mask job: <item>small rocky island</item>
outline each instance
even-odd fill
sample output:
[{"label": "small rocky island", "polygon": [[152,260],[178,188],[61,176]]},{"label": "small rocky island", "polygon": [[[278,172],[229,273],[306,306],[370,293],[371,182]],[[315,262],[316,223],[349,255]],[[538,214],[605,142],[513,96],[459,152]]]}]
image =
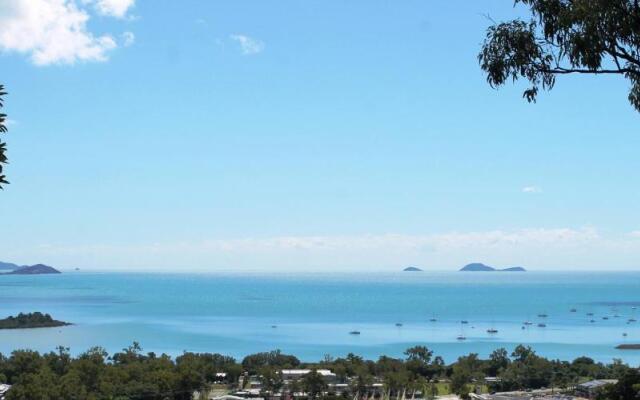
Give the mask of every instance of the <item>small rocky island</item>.
[{"label": "small rocky island", "polygon": [[403,272],[422,272],[423,270],[419,268],[415,267],[408,267],[404,269]]},{"label": "small rocky island", "polygon": [[493,267],[480,263],[472,263],[463,267],[460,271],[467,272],[525,272],[526,270],[522,267],[512,267],[501,269],[497,269]]},{"label": "small rocky island", "polygon": [[14,264],[6,263],[2,263],[2,265],[7,266],[16,266],[8,272],[0,273],[0,275],[28,275],[51,274],[60,274],[61,272],[54,268],[43,264],[39,264],[28,266],[18,266]]},{"label": "small rocky island", "polygon": [[66,322],[55,320],[48,314],[44,314],[39,312],[25,314],[21,313],[16,316],[10,316],[4,319],[0,319],[0,329],[21,329],[42,328],[67,326],[72,324]]},{"label": "small rocky island", "polygon": [[640,350],[640,344],[621,344],[617,346],[616,345],[616,349],[623,350]]}]

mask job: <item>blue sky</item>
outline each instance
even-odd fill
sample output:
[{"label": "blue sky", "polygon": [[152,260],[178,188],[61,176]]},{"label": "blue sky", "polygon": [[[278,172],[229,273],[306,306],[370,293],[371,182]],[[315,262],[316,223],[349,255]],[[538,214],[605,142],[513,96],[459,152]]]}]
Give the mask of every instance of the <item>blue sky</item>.
[{"label": "blue sky", "polygon": [[[9,91],[5,110],[10,117],[8,186],[0,195],[0,259],[22,263],[44,262],[66,268],[138,270],[215,270],[228,269],[291,270],[324,269],[357,270],[370,269],[395,270],[410,264],[432,269],[453,269],[472,261],[546,269],[637,269],[640,253],[639,116],[626,101],[628,82],[616,77],[564,77],[533,106],[520,98],[524,83],[494,91],[487,85],[475,59],[491,17],[499,21],[523,14],[506,1],[292,1],[8,0],[0,6],[1,81]],[[55,21],[48,25],[34,17]]]}]

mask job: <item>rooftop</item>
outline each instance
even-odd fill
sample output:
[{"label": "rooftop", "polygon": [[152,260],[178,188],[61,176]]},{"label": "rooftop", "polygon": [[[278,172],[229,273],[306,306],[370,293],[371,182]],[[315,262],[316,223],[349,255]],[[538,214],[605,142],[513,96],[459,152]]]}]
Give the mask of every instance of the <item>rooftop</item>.
[{"label": "rooftop", "polygon": [[[288,369],[280,371],[284,375],[305,375],[311,372],[313,370],[309,369]],[[325,369],[320,369],[316,370],[317,373],[323,376],[331,376],[335,375],[329,370]]]},{"label": "rooftop", "polygon": [[601,387],[610,384],[615,384],[619,381],[615,379],[603,379],[599,380],[594,380],[582,383],[578,385],[578,388],[583,389],[591,389]]}]

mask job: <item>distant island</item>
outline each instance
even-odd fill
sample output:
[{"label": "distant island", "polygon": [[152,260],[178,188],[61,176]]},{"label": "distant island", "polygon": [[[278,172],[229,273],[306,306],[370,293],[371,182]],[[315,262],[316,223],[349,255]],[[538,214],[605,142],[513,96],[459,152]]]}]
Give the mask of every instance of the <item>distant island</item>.
[{"label": "distant island", "polygon": [[39,312],[25,314],[21,313],[16,316],[10,316],[4,319],[0,319],[0,329],[20,329],[41,328],[54,327],[67,326],[72,324],[66,322],[55,320],[48,314],[43,314]]},{"label": "distant island", "polygon": [[16,264],[11,263],[3,262],[0,261],[0,270],[14,270],[20,268],[20,266]]},{"label": "distant island", "polygon": [[405,272],[422,272],[423,270],[419,268],[415,267],[408,267],[403,270]]},{"label": "distant island", "polygon": [[501,269],[497,269],[493,267],[480,263],[472,263],[463,267],[460,271],[469,272],[525,272],[526,270],[522,267],[512,267]]},{"label": "distant island", "polygon": [[616,346],[616,349],[625,350],[640,350],[640,344],[623,344]]},{"label": "distant island", "polygon": [[9,269],[9,272],[0,273],[0,275],[26,275],[49,274],[60,274],[61,272],[54,268],[43,264],[39,264],[28,266],[19,266],[15,264],[7,263],[0,263],[0,269]]},{"label": "distant island", "polygon": [[526,272],[526,269],[522,267],[516,266],[518,267],[510,267],[499,270],[497,271],[510,272]]}]

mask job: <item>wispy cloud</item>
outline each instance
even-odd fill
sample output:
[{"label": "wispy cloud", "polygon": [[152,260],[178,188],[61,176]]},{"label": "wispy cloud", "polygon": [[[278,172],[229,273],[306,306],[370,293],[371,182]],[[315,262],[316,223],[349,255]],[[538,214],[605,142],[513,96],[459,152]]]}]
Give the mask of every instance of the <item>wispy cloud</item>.
[{"label": "wispy cloud", "polygon": [[242,34],[230,34],[230,39],[237,42],[240,46],[242,54],[247,55],[253,55],[258,54],[264,51],[265,46],[263,42],[259,40],[250,37]]},{"label": "wispy cloud", "polygon": [[0,244],[0,252],[13,259],[35,258],[46,259],[58,264],[113,269],[127,269],[214,270],[222,268],[276,270],[358,270],[385,269],[417,264],[433,269],[452,269],[473,261],[486,262],[497,266],[524,265],[534,269],[609,268],[631,268],[640,256],[640,240],[628,235],[605,237],[592,227],[578,228],[540,228],[467,232],[454,232],[424,235],[399,234],[331,236],[287,236],[204,240],[122,245],[98,244],[81,246],[58,244],[49,244],[20,251],[15,247]]},{"label": "wispy cloud", "polygon": [[123,45],[126,47],[128,47],[134,44],[135,42],[135,37],[134,33],[127,31],[122,34]]},{"label": "wispy cloud", "polygon": [[542,188],[537,186],[526,186],[522,188],[522,192],[525,193],[542,193]]}]

